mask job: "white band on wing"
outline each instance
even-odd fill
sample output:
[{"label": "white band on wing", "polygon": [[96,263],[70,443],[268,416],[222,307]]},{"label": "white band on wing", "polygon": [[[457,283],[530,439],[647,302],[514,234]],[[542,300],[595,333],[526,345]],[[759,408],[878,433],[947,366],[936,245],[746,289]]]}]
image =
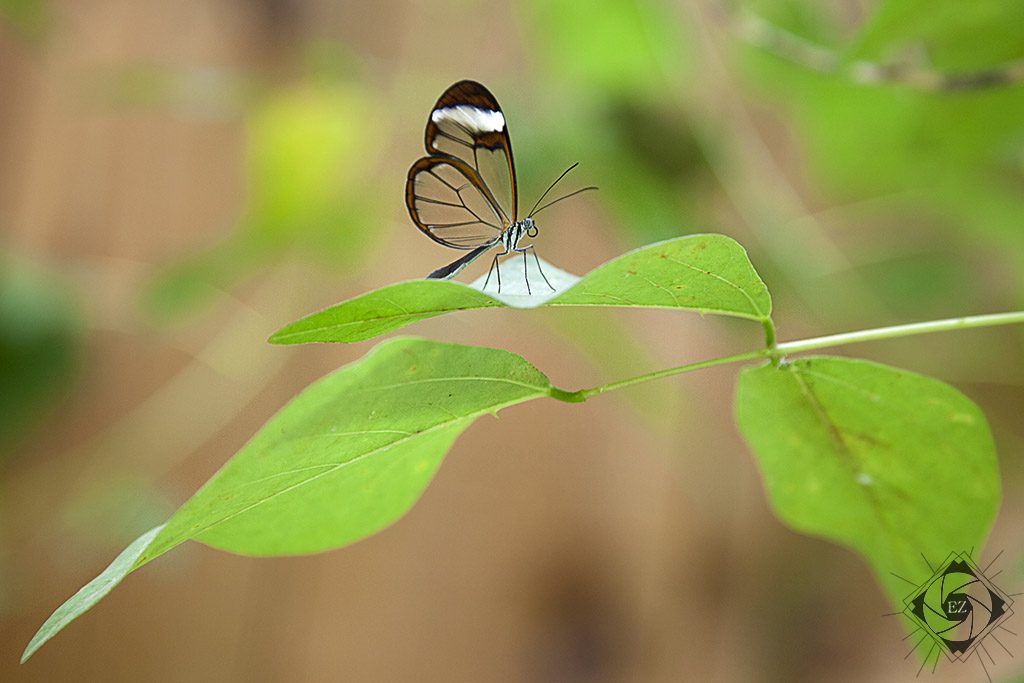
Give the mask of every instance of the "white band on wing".
[{"label": "white band on wing", "polygon": [[432,113],[431,118],[434,123],[439,124],[443,121],[452,121],[472,131],[485,132],[499,132],[504,129],[505,125],[503,114],[499,111],[489,110],[467,105],[456,105],[458,106],[435,109]]}]

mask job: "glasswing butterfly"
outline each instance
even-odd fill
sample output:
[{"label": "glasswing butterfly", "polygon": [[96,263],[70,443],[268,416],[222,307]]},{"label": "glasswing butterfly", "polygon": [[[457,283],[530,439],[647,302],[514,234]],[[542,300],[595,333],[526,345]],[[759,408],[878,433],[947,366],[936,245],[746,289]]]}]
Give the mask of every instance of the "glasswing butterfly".
[{"label": "glasswing butterfly", "polygon": [[466,255],[428,275],[428,279],[450,279],[479,256],[496,247],[503,249],[494,256],[484,284],[485,290],[492,272],[496,272],[499,292],[502,285],[498,258],[513,252],[522,254],[527,292],[531,294],[528,276],[527,252],[533,253],[538,269],[549,288],[554,289],[543,272],[533,244],[519,245],[524,237],[535,238],[540,232],[532,216],[557,202],[595,187],[583,188],[538,207],[553,187],[579,164],[573,164],[554,181],[523,219],[518,216],[516,172],[504,115],[494,96],[481,83],[464,80],[450,86],[440,97],[431,112],[425,132],[425,145],[428,155],[416,161],[408,171],[405,200],[410,216],[419,229],[436,242],[450,248],[468,251]]}]

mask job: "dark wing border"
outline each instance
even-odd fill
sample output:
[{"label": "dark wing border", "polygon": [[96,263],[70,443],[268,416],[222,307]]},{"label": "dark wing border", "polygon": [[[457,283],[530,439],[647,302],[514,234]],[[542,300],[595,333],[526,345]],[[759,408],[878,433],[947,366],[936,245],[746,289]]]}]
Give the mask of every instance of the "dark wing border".
[{"label": "dark wing border", "polygon": [[[504,120],[504,113],[493,94],[483,84],[470,80],[464,80],[451,85],[439,98],[430,112],[425,132],[425,147],[428,154],[449,158],[451,156],[430,144],[439,134],[438,126],[433,121],[433,112],[438,109],[466,105],[499,112]],[[511,184],[511,204],[512,216],[508,217],[512,224],[518,220],[517,180],[511,142],[508,134],[507,119],[501,131],[480,133],[464,129],[473,139],[475,146],[481,146],[490,150],[503,149],[507,159]]]}]

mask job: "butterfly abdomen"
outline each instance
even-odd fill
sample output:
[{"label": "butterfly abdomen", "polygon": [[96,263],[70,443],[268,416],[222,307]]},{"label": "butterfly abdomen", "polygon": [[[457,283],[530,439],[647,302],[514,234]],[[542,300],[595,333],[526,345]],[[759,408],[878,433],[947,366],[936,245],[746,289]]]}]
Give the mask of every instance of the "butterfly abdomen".
[{"label": "butterfly abdomen", "polygon": [[470,263],[494,245],[486,244],[475,249],[456,261],[434,271],[428,275],[426,279],[447,279],[453,277]]}]

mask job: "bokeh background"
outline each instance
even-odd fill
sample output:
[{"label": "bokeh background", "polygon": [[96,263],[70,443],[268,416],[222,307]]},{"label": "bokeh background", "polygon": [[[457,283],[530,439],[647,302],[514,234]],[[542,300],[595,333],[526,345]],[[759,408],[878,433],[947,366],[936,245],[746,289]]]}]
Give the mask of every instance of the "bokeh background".
[{"label": "bokeh background", "polygon": [[[311,311],[390,282],[421,276],[453,257],[413,228],[402,201],[406,167],[420,155],[427,112],[444,87],[461,78],[480,79],[495,92],[508,117],[525,202],[575,160],[572,182],[602,187],[544,212],[538,245],[546,260],[579,274],[633,246],[691,232],[720,231],[742,242],[772,291],[782,340],[957,315],[1021,309],[1024,287],[1024,5],[1014,0],[760,0],[735,4],[686,0],[476,2],[472,0],[181,0],[0,0],[0,680],[742,681],[909,680],[919,667],[867,566],[845,549],[792,533],[771,516],[751,457],[732,426],[733,366],[644,385],[578,406],[535,401],[480,421],[460,438],[418,506],[387,531],[346,549],[305,558],[251,559],[189,544],[141,570],[21,667],[17,657],[43,619],[141,532],[162,521],[307,382],[366,353],[371,344],[273,348],[264,341],[275,329]],[[762,342],[758,325],[663,311],[479,311],[419,323],[415,335],[516,350],[568,389],[588,386],[656,368],[754,348]],[[1001,457],[1005,501],[983,558],[997,558],[998,584],[1010,593],[1023,590],[1024,330],[1003,328],[890,341],[840,350],[943,378],[976,399],[990,418]],[[1017,660],[993,646],[993,680],[1021,676],[1024,637],[1003,637]],[[987,680],[976,663],[940,667],[931,680]]]}]

